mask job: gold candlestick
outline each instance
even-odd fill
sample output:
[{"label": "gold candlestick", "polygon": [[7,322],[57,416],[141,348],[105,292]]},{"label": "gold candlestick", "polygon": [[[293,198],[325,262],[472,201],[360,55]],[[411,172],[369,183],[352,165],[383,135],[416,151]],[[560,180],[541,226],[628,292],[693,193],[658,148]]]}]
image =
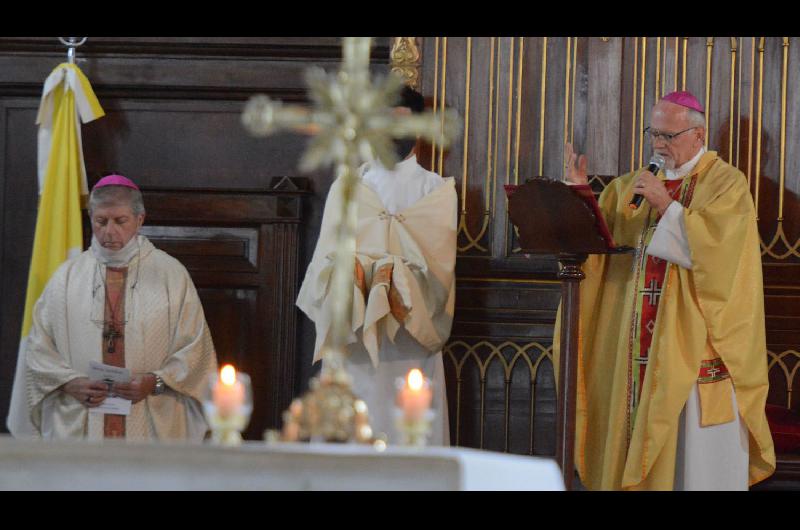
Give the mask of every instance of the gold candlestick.
[{"label": "gold candlestick", "polygon": [[210,374],[203,396],[203,407],[206,418],[212,433],[211,442],[216,445],[231,446],[239,446],[242,442],[241,432],[247,427],[252,410],[252,394],[250,377],[244,373],[237,373],[233,366],[229,364],[220,369],[220,375]]},{"label": "gold candlestick", "polygon": [[430,408],[433,394],[431,380],[426,378],[420,370],[415,368],[410,370],[406,378],[398,378],[395,383],[398,390],[397,394],[395,414],[395,424],[402,437],[402,444],[412,446],[425,446],[431,430],[432,421],[436,414]]}]

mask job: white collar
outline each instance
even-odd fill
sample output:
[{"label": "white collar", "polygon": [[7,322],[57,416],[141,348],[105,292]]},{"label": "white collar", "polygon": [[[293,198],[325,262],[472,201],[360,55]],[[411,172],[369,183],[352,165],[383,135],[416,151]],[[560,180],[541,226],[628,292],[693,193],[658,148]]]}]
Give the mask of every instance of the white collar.
[{"label": "white collar", "polygon": [[412,154],[407,158],[400,161],[396,163],[393,169],[388,169],[381,163],[379,159],[375,159],[374,164],[375,169],[377,169],[388,172],[406,172],[413,169],[418,165],[416,155]]},{"label": "white collar", "polygon": [[415,167],[416,167],[417,163],[417,159],[414,153],[407,158],[398,162],[395,166],[395,171],[400,171]]},{"label": "white collar", "polygon": [[140,243],[138,235],[133,236],[129,242],[121,249],[117,251],[111,250],[101,246],[99,242],[93,234],[91,244],[91,250],[97,260],[104,265],[114,267],[126,267],[137,254],[140,250]]},{"label": "white collar", "polygon": [[702,156],[706,151],[705,147],[702,145],[697,154],[690,160],[674,170],[666,169],[664,171],[667,180],[674,180],[682,178],[691,172]]}]

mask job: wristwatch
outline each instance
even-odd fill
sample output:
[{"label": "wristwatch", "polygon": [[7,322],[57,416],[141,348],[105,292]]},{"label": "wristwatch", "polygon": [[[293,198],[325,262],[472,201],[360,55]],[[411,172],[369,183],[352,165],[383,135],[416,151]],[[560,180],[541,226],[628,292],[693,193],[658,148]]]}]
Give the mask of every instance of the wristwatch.
[{"label": "wristwatch", "polygon": [[166,386],[164,381],[159,374],[154,374],[156,381],[155,386],[152,392],[153,395],[160,395],[166,390]]}]

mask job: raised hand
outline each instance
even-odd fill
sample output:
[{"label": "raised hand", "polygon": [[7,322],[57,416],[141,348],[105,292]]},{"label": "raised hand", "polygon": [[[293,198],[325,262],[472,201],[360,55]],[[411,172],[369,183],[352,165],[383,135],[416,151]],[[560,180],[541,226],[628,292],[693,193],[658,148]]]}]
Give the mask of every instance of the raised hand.
[{"label": "raised hand", "polygon": [[575,153],[571,143],[565,143],[565,156],[564,181],[570,184],[577,184],[588,185],[587,162],[585,155]]}]

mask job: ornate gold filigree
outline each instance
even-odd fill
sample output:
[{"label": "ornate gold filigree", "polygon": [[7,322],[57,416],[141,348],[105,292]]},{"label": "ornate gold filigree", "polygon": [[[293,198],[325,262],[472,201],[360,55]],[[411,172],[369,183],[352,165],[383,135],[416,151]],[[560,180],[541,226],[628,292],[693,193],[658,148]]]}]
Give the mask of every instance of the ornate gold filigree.
[{"label": "ornate gold filigree", "polygon": [[[762,256],[767,255],[775,259],[783,260],[791,256],[800,258],[800,238],[793,245],[789,240],[783,228],[783,221],[779,219],[777,229],[772,240],[771,240],[769,244],[765,244],[764,240],[760,239],[761,252]],[[776,253],[775,248],[779,243],[783,244],[787,250],[783,253]]]},{"label": "ornate gold filigree", "polygon": [[419,90],[420,58],[419,48],[416,41],[416,37],[394,37],[392,48],[390,52],[390,61],[392,71],[400,75],[406,84],[415,90]]},{"label": "ornate gold filigree", "polygon": [[[787,398],[786,407],[792,409],[792,395],[795,376],[800,368],[800,352],[793,350],[787,350],[780,353],[776,354],[768,350],[768,371],[772,369],[775,364],[779,366],[786,380]],[[795,360],[794,366],[790,369],[784,359],[794,357]]]}]

